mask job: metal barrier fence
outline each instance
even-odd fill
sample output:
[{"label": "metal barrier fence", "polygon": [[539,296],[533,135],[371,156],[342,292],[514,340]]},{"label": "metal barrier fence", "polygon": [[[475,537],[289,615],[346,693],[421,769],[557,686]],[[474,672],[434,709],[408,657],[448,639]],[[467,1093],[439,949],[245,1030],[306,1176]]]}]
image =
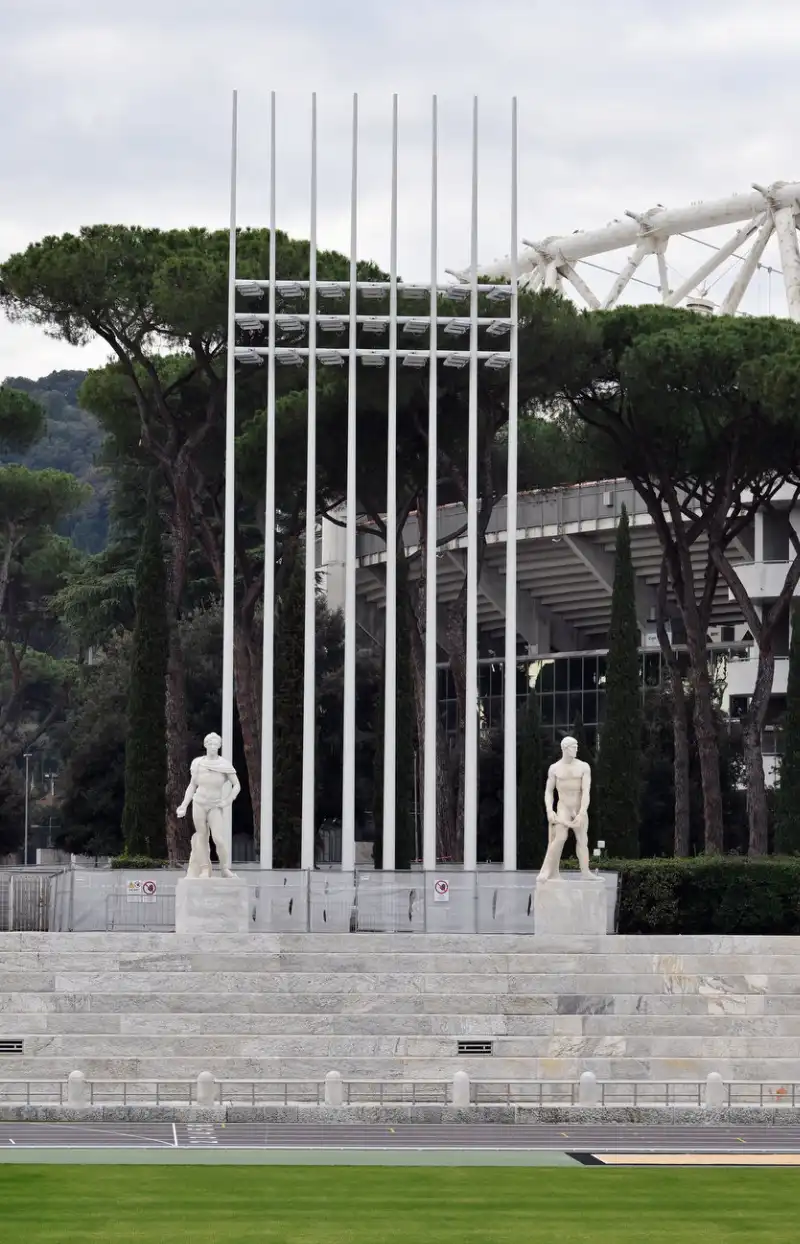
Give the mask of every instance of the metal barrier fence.
[{"label": "metal barrier fence", "polygon": [[[251,928],[254,932],[381,933],[387,932],[432,933],[530,934],[535,932],[534,892],[537,872],[504,872],[486,868],[471,872],[443,867],[436,872],[386,872],[368,870],[346,873],[335,871],[268,871],[240,866],[238,873],[250,891]],[[170,931],[174,929],[174,892],[182,873],[176,870],[137,872],[89,870],[72,870],[55,877],[50,905],[50,928],[55,931]],[[616,929],[617,874],[604,872],[608,933]],[[146,895],[143,888],[152,886],[153,893]],[[579,874],[565,873],[567,881]]]},{"label": "metal barrier fence", "polygon": [[55,879],[67,870],[59,868],[14,868],[0,870],[0,931],[46,931],[54,926]]},{"label": "metal barrier fence", "polygon": [[[669,1108],[713,1106],[719,1108],[800,1108],[800,1083],[729,1081],[715,1086],[712,1103],[710,1081],[591,1081],[588,1095],[584,1084],[573,1081],[470,1080],[462,1072],[460,1086],[454,1078],[423,1081],[345,1079],[332,1072],[326,1079],[258,1080],[218,1080],[207,1074],[196,1079],[134,1080],[91,1079],[75,1073],[68,1079],[0,1079],[0,1103],[38,1105],[196,1105],[329,1105],[335,1092],[337,1105],[440,1105],[457,1104],[481,1106],[576,1107],[589,1104],[600,1107]],[[459,1089],[465,1100],[458,1102]]]}]

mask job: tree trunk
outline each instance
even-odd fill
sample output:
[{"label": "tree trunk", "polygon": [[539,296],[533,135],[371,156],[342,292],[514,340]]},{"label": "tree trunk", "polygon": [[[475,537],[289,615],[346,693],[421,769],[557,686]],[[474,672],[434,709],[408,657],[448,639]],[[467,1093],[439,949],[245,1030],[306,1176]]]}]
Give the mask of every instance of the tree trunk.
[{"label": "tree trunk", "polygon": [[685,857],[690,854],[690,754],[686,699],[680,671],[676,661],[670,668],[674,758],[674,856]]},{"label": "tree trunk", "polygon": [[693,714],[701,775],[705,828],[705,854],[721,854],[724,848],[723,830],[722,801],[717,734],[714,718],[711,682],[707,661],[707,654],[703,653],[703,659],[695,659],[692,663],[692,681],[694,693],[694,709]]},{"label": "tree trunk", "polygon": [[446,609],[443,636],[445,650],[448,657],[456,696],[457,712],[456,743],[448,755],[451,792],[455,802],[455,820],[453,846],[453,854],[447,857],[453,862],[463,862],[466,761],[465,746],[466,702],[466,648],[465,637],[466,615],[466,585],[456,599]]},{"label": "tree trunk", "polygon": [[[425,597],[424,563],[423,559],[423,574],[417,582],[417,591],[411,593],[411,609],[413,620],[410,630],[411,662],[419,744],[418,762],[419,786],[424,793],[425,737]],[[436,727],[437,737],[436,760],[436,801],[437,859],[453,859],[457,843],[455,810],[448,759],[448,742],[445,730],[437,710]]]},{"label": "tree trunk", "polygon": [[666,627],[668,575],[668,565],[665,557],[662,562],[657,599],[657,613],[656,628],[662,655],[669,672],[673,735],[674,825],[674,856],[679,858],[688,856],[690,851],[690,760],[687,709],[684,687],[678,660]]},{"label": "tree trunk", "polygon": [[743,743],[746,778],[746,792],[749,834],[748,854],[752,856],[766,855],[768,851],[768,804],[762,752],[762,733],[773,683],[775,657],[771,642],[759,649],[758,668],[754,690],[743,724]]},{"label": "tree trunk", "polygon": [[259,855],[260,835],[261,747],[261,679],[260,660],[241,619],[237,616],[234,623],[234,661],[236,706],[242,738],[253,817],[253,833],[256,859]]}]

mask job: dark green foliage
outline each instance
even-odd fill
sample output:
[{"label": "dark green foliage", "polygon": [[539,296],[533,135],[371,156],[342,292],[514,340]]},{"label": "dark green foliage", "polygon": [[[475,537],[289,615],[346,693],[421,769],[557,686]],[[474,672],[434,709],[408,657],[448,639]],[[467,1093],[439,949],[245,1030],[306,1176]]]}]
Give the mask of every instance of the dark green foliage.
[{"label": "dark green foliage", "polygon": [[[643,857],[671,857],[674,850],[674,743],[671,698],[668,687],[649,689],[644,702],[641,759],[642,790],[640,807],[639,854]],[[724,846],[726,852],[746,852],[748,834],[741,741],[739,733],[731,730],[724,716],[717,711],[714,718],[719,752],[724,825]],[[702,789],[693,713],[693,699],[689,693],[686,704],[690,765],[689,769],[690,813],[690,854],[703,854],[704,835]]]},{"label": "dark green foliage", "polygon": [[300,850],[302,811],[304,607],[305,597],[304,574],[304,557],[300,551],[292,550],[294,562],[279,604],[276,628],[274,676],[274,737],[273,846],[275,868],[298,868],[300,864]]},{"label": "dark green foliage", "polygon": [[103,432],[95,416],[80,407],[78,393],[86,374],[82,371],[59,371],[37,380],[18,377],[7,380],[8,391],[15,390],[38,407],[44,434],[32,445],[20,448],[15,455],[6,456],[6,461],[20,462],[32,470],[52,468],[69,473],[91,487],[92,494],[80,510],[60,523],[59,531],[71,538],[80,550],[91,553],[99,552],[105,545],[108,535],[108,515],[111,487],[109,473],[100,463],[103,447]]},{"label": "dark green foliage", "polygon": [[134,855],[122,854],[111,859],[110,866],[112,870],[137,870],[142,871],[167,868],[170,866],[168,861],[164,859],[154,859],[144,855]]},{"label": "dark green foliage", "polygon": [[57,731],[56,740],[64,763],[60,783],[62,795],[61,815],[63,827],[55,842],[63,850],[93,856],[114,855],[123,848],[121,824],[124,801],[125,736],[130,665],[130,638],[129,634],[111,643],[100,663],[82,669],[81,676],[73,691],[70,708],[64,725]]},{"label": "dark green foliage", "polygon": [[[415,796],[414,784],[415,780],[416,718],[411,661],[411,620],[405,587],[407,572],[405,560],[398,559],[397,661],[396,708],[396,759],[395,866],[397,870],[409,869],[416,857]],[[375,833],[374,859],[376,867],[382,867],[384,732],[384,676],[382,671],[376,718],[376,735],[373,810]]]},{"label": "dark green foliage", "polygon": [[166,610],[166,577],[161,545],[161,527],[158,509],[158,489],[155,475],[150,487],[141,549],[136,569],[135,597],[136,615],[133,638],[127,720],[125,775],[125,802],[122,820],[123,838],[129,853],[152,856],[166,853],[165,828],[166,749],[165,698],[168,649],[168,628]]},{"label": "dark green foliage", "polygon": [[24,834],[24,811],[25,789],[24,779],[18,756],[4,748],[0,754],[0,856],[12,853],[22,845]]},{"label": "dark green foliage", "polygon": [[775,851],[784,854],[800,854],[800,611],[796,607],[792,610],[791,637],[784,732],[784,750],[781,762],[778,787],[775,793]]},{"label": "dark green foliage", "polygon": [[548,844],[548,830],[544,802],[544,793],[549,763],[541,726],[538,697],[534,691],[530,691],[525,708],[519,715],[517,806],[517,866],[521,871],[540,867]]},{"label": "dark green foliage", "polygon": [[638,652],[640,636],[636,615],[634,573],[632,564],[628,515],[623,505],[617,532],[615,568],[606,674],[606,712],[600,735],[597,763],[595,767],[594,824],[597,838],[605,841],[609,850],[620,857],[635,858],[639,853],[640,790],[641,786],[640,758],[642,727],[640,672]]},{"label": "dark green foliage", "polygon": [[578,744],[578,757],[593,766],[595,759],[593,750],[589,745],[582,715],[579,711],[575,716],[571,730],[571,734]]},{"label": "dark green foliage", "polygon": [[678,935],[701,934],[800,935],[800,860],[792,858],[749,859],[708,857],[693,859],[645,860],[602,860],[600,868],[619,873],[618,932],[624,934],[661,934]]}]

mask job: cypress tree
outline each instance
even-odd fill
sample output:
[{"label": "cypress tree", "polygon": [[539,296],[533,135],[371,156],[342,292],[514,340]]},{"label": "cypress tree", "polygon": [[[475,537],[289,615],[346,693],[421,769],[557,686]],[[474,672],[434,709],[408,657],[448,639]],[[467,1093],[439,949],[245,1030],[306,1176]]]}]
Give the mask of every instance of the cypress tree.
[{"label": "cypress tree", "polygon": [[[407,591],[407,567],[404,559],[398,559],[398,603],[396,637],[397,650],[396,667],[396,798],[395,821],[395,866],[397,870],[409,870],[416,857],[415,796],[415,764],[416,716],[411,658],[411,622]],[[374,862],[376,868],[382,868],[383,792],[385,685],[385,659],[377,708],[375,761],[373,795],[373,816],[375,829]]]},{"label": "cypress tree", "polygon": [[545,786],[548,767],[537,693],[531,689],[524,710],[519,716],[517,803],[517,865],[522,872],[540,867],[548,844],[548,829],[544,805]]},{"label": "cypress tree", "polygon": [[639,837],[641,781],[642,712],[639,657],[638,652],[640,636],[636,615],[634,573],[631,552],[629,520],[623,505],[616,536],[615,565],[608,652],[606,668],[606,714],[600,731],[597,761],[595,766],[596,794],[595,837],[605,840],[609,854],[621,858],[636,858],[639,854]]},{"label": "cypress tree", "polygon": [[135,572],[135,622],[133,636],[125,754],[125,798],[122,817],[122,831],[126,854],[162,858],[166,857],[166,797],[167,763],[165,700],[169,636],[166,609],[166,577],[161,545],[161,527],[158,509],[158,486],[155,472],[149,486],[144,532]]},{"label": "cypress tree", "polygon": [[784,749],[780,767],[776,799],[775,842],[774,849],[776,854],[800,854],[800,610],[795,607],[792,611],[786,711],[784,726]]},{"label": "cypress tree", "polygon": [[299,868],[301,848],[303,756],[303,703],[305,601],[304,556],[302,550],[286,551],[294,560],[283,590],[276,622],[274,662],[274,689],[273,836],[274,866],[280,868]]}]

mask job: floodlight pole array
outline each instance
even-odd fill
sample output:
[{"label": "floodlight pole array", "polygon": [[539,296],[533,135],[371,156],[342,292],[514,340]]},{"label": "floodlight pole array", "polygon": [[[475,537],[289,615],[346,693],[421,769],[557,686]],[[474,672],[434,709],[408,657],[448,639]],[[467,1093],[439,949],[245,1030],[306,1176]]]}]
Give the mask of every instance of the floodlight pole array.
[{"label": "floodlight pole array", "polygon": [[[399,281],[397,270],[398,164],[398,102],[393,97],[389,282],[359,281],[357,268],[358,178],[358,96],[352,103],[350,279],[319,281],[317,271],[317,96],[311,102],[311,220],[308,280],[277,278],[276,261],[276,104],[273,92],[270,105],[270,238],[268,278],[237,278],[235,242],[236,114],[232,158],[229,359],[226,441],[224,738],[225,754],[231,755],[233,711],[234,368],[267,363],[267,424],[265,474],[265,564],[261,747],[260,866],[273,867],[274,625],[275,491],[276,367],[308,366],[306,526],[301,867],[314,867],[316,567],[316,402],[317,366],[348,367],[346,470],[342,829],[342,870],[355,868],[357,472],[357,389],[359,365],[387,369],[387,459],[383,867],[390,871],[396,863],[397,556],[405,555],[397,523],[397,367],[429,368],[428,413],[427,510],[425,532],[425,737],[423,755],[423,867],[432,871],[437,864],[436,782],[438,713],[436,696],[437,560],[437,398],[439,367],[468,368],[467,590],[464,869],[476,869],[479,739],[478,647],[478,393],[481,368],[509,372],[509,498],[516,507],[517,473],[517,297],[515,284],[478,281],[478,102],[474,101],[472,119],[471,265],[468,284],[440,284],[437,277],[438,177],[438,115],[434,98],[431,129],[431,279],[424,285]],[[516,696],[510,681],[506,707],[505,867],[516,867]],[[512,108],[511,251],[516,253],[516,101]],[[516,602],[516,545],[509,531],[509,599]],[[440,302],[461,301],[469,298],[469,320],[444,312]],[[513,671],[516,651],[516,622],[513,608],[505,642]],[[428,315],[399,314],[399,302],[427,300]],[[479,315],[481,303],[510,305],[511,315]],[[508,349],[481,349],[481,335],[494,339],[509,334]],[[429,336],[427,349],[398,344],[400,336]],[[268,311],[236,309],[244,303],[257,304],[268,295]],[[388,345],[365,346],[364,339],[388,334]],[[365,314],[358,303],[382,304],[379,314]],[[448,349],[439,348],[439,331],[454,341]],[[346,343],[330,344],[331,335],[346,333]]]}]

